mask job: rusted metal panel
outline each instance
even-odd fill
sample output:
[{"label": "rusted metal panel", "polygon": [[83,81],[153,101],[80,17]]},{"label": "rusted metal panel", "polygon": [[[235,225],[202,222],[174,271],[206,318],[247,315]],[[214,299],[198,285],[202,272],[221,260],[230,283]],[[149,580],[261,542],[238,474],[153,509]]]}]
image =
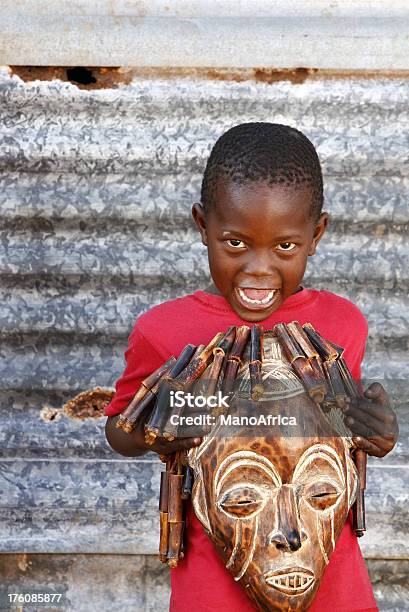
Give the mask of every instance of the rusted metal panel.
[{"label": "rusted metal panel", "polygon": [[[1,320],[0,401],[0,547],[3,552],[84,553],[152,554],[156,551],[158,462],[152,455],[134,461],[114,455],[103,438],[103,419],[71,420],[59,411],[67,399],[92,385],[112,386],[122,369],[127,336],[137,315],[155,303],[207,286],[206,254],[190,219],[190,204],[199,198],[201,173],[212,143],[224,130],[241,121],[266,120],[288,123],[302,129],[316,143],[324,169],[326,205],[333,221],[316,257],[310,259],[306,285],[330,289],[355,301],[369,319],[370,333],[364,372],[367,377],[384,376],[398,408],[402,439],[388,458],[369,461],[367,505],[369,531],[360,544],[370,560],[409,558],[407,506],[409,414],[407,406],[408,370],[408,177],[406,124],[409,83],[403,79],[318,79],[300,84],[202,81],[187,79],[138,79],[124,88],[84,91],[61,81],[25,83],[3,71],[0,81],[0,215],[0,314]],[[388,586],[376,581],[382,597]]]},{"label": "rusted metal panel", "polygon": [[168,67],[250,67],[291,68],[306,67],[339,70],[407,70],[409,45],[407,35],[409,16],[404,0],[378,1],[360,0],[329,3],[322,0],[308,0],[287,2],[258,0],[246,2],[199,0],[187,2],[105,0],[97,3],[87,0],[65,3],[60,0],[45,2],[41,0],[2,1],[0,27],[0,63],[15,65],[54,65]]}]

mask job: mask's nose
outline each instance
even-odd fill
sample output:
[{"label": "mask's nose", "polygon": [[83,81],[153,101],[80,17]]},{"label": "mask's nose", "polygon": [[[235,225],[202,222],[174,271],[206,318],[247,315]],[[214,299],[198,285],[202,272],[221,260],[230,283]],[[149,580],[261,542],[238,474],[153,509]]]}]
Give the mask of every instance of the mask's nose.
[{"label": "mask's nose", "polygon": [[270,544],[273,544],[278,549],[284,550],[288,552],[294,552],[302,547],[302,542],[306,539],[306,535],[304,531],[301,536],[301,533],[296,530],[290,532],[285,534],[281,531],[277,531],[270,535]]},{"label": "mask's nose", "polygon": [[297,500],[293,487],[290,485],[283,485],[278,493],[277,502],[277,522],[275,527],[268,535],[268,544],[275,546],[277,549],[289,552],[294,552],[301,548],[302,544],[307,538],[307,534],[302,528],[298,515]]}]

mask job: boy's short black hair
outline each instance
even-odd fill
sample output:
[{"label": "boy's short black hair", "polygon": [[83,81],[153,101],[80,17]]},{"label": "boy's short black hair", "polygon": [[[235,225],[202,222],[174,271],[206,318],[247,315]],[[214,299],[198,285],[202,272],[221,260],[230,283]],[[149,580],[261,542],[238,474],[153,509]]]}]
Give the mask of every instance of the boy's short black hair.
[{"label": "boy's short black hair", "polygon": [[301,132],[287,125],[263,122],[254,122],[237,125],[225,132],[216,142],[209,156],[202,180],[201,201],[206,213],[214,204],[216,184],[219,179],[229,180],[235,184],[264,181],[271,185],[282,184],[295,187],[308,186],[312,187],[312,198],[311,215],[318,219],[323,205],[323,183],[321,167],[317,153],[311,141]]}]

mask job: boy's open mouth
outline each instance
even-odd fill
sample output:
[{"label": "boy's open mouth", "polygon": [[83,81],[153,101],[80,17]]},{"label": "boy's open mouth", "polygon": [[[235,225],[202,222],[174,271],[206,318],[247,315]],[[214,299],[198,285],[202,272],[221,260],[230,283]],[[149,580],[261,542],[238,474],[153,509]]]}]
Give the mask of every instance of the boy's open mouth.
[{"label": "boy's open mouth", "polygon": [[267,308],[273,304],[276,294],[277,290],[268,288],[260,289],[239,287],[235,290],[237,296],[239,300],[245,307],[253,309],[263,309]]}]

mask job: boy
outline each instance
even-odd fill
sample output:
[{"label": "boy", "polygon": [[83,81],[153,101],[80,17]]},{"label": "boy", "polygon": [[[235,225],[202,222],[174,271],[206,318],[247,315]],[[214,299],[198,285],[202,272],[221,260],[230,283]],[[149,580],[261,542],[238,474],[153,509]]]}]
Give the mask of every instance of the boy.
[{"label": "boy", "polygon": [[[126,407],[142,380],[173,354],[177,355],[187,343],[206,344],[217,332],[226,330],[228,326],[262,321],[265,329],[270,329],[278,322],[311,322],[323,336],[345,348],[344,356],[354,377],[359,380],[367,333],[367,321],[352,303],[332,293],[305,288],[301,284],[309,255],[313,256],[328,223],[328,214],[322,212],[323,196],[322,174],[317,154],[311,142],[300,132],[287,126],[265,123],[247,123],[232,128],[217,141],[207,162],[202,185],[201,204],[194,203],[192,213],[203,243],[207,247],[212,284],[205,290],[156,306],[139,318],[129,339],[125,372],[117,384],[115,397],[106,410],[107,420],[106,437],[115,450],[127,456],[135,456],[150,450],[165,453],[198,445],[201,439],[159,440],[151,447],[146,447],[142,427],[129,435],[115,428],[116,415]],[[191,610],[234,612],[253,610],[248,599],[223,566],[190,507],[188,518],[186,558],[171,572],[172,592],[170,609],[175,612]],[[310,610],[356,611],[377,610],[366,568],[352,526],[347,522],[332,555],[317,595]],[[373,384],[364,395],[374,403],[364,400],[349,409],[348,423],[354,432],[356,445],[372,455],[383,456],[393,448],[397,434],[396,420],[385,392],[380,384]],[[366,439],[366,426],[370,426],[375,435]]]}]

